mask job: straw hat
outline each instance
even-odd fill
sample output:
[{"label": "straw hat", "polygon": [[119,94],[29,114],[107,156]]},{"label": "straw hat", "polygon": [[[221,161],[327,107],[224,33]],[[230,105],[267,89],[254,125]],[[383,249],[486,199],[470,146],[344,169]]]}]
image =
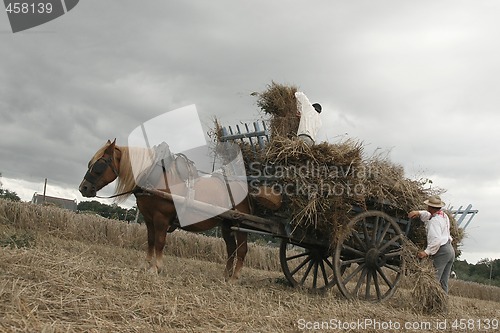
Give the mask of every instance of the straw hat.
[{"label": "straw hat", "polygon": [[429,198],[429,199],[424,201],[424,205],[425,204],[431,207],[437,208],[441,208],[445,206],[445,204],[441,199],[439,196],[435,195],[430,197]]}]

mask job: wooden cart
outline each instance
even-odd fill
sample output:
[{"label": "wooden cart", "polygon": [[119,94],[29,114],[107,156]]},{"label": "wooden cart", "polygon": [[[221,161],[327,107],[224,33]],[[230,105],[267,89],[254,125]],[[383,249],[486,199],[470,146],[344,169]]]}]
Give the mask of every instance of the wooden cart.
[{"label": "wooden cart", "polygon": [[380,301],[393,295],[404,272],[404,262],[402,255],[404,236],[408,231],[410,226],[409,221],[395,218],[380,210],[367,210],[353,209],[353,216],[347,226],[348,232],[333,246],[330,238],[313,229],[304,229],[299,226],[292,227],[289,221],[279,217],[267,218],[240,212],[234,209],[229,210],[194,200],[189,200],[183,197],[153,189],[144,189],[151,193],[179,203],[188,204],[190,209],[221,216],[235,221],[234,230],[269,235],[281,239],[280,252],[280,262],[285,277],[292,286],[318,290],[324,290],[337,285],[342,294],[349,299],[360,299],[372,301]]},{"label": "wooden cart", "polygon": [[[193,200],[186,203],[184,198],[152,189],[144,189],[154,194],[182,203],[189,204],[189,209],[193,209],[230,219],[236,222],[232,229],[246,232],[269,235],[280,239],[280,261],[283,272],[287,280],[292,286],[307,288],[313,290],[324,290],[336,285],[346,298],[379,301],[390,297],[394,292],[404,272],[404,262],[402,255],[404,236],[410,231],[410,221],[385,213],[382,204],[367,206],[373,208],[368,210],[352,206],[352,216],[346,227],[347,232],[333,243],[330,235],[325,235],[315,229],[292,225],[288,219],[278,214],[269,214],[262,216],[242,213],[234,209],[229,210]],[[264,123],[254,123],[252,128],[246,124],[242,130],[238,125],[234,131],[231,127],[222,129],[221,141],[243,141],[255,151],[263,149],[269,140],[267,130]]]}]

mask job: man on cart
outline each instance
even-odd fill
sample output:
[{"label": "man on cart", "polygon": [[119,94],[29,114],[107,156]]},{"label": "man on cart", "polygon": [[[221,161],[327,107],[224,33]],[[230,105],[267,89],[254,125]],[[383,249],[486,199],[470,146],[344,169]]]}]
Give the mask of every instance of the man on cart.
[{"label": "man on cart", "polygon": [[302,92],[296,92],[295,95],[297,102],[297,112],[300,119],[297,135],[298,139],[304,141],[309,147],[315,144],[317,132],[322,125],[322,123],[320,116],[322,109],[321,105],[317,103],[311,104],[309,100],[306,95]]}]

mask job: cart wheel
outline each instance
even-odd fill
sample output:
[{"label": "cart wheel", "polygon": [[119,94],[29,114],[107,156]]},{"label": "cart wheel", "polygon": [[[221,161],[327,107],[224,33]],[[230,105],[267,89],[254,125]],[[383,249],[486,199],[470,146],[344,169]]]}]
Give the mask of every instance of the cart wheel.
[{"label": "cart wheel", "polygon": [[[337,284],[342,294],[349,299],[357,298],[372,301],[379,301],[389,298],[395,291],[404,271],[404,263],[402,256],[403,234],[398,225],[389,215],[380,211],[368,211],[356,215],[349,223],[348,228],[349,232],[337,243],[334,260],[334,270],[337,277]],[[348,270],[344,268],[351,266]]]},{"label": "cart wheel", "polygon": [[309,246],[299,243],[290,241],[289,239],[282,239],[280,247],[280,261],[282,269],[287,280],[291,283],[293,287],[302,287],[313,290],[325,290],[335,285],[336,281],[334,276],[333,253],[326,248],[322,248],[315,246]]}]

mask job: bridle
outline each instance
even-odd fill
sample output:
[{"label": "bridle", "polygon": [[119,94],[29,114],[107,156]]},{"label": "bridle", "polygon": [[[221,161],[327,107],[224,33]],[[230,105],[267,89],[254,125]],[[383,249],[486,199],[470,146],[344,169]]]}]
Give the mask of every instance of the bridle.
[{"label": "bridle", "polygon": [[[110,167],[117,178],[119,175],[118,171],[115,165],[112,154],[111,156],[104,157],[104,156],[99,159],[91,166],[90,165],[87,172],[84,177],[84,180],[88,181],[92,186],[96,186],[97,182],[103,177],[105,170]],[[108,199],[132,193],[137,190],[135,189],[129,191],[109,196],[101,196],[95,195],[96,198]]]},{"label": "bridle", "polygon": [[105,170],[110,166],[116,177],[118,177],[118,172],[113,162],[113,156],[104,157],[104,156],[99,159],[91,166],[90,165],[87,172],[83,178],[88,181],[91,185],[95,186],[100,179],[101,179],[104,174]]},{"label": "bridle", "polygon": [[[95,187],[98,181],[103,177],[104,173],[109,166],[117,178],[119,174],[113,160],[113,156],[109,156],[105,157],[103,156],[92,164],[89,168],[87,172],[84,177],[84,181],[85,180]],[[113,195],[108,197],[96,196],[94,197],[101,198],[113,198],[131,193],[133,191],[126,191],[128,192]]]}]

